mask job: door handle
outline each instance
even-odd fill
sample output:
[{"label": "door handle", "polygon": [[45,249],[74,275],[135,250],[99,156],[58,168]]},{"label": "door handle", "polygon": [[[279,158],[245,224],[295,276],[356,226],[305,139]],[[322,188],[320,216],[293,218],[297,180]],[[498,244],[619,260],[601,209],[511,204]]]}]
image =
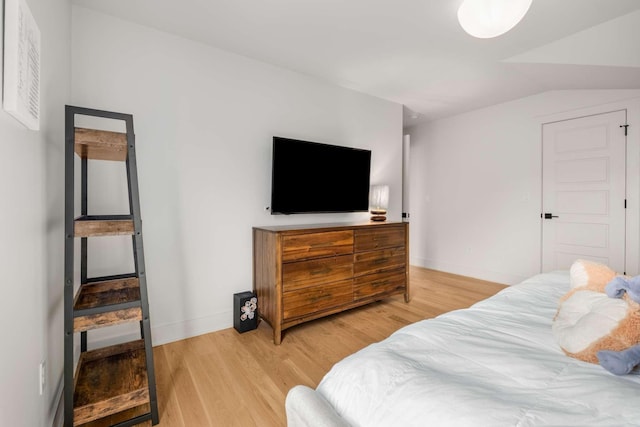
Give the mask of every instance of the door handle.
[{"label": "door handle", "polygon": [[544,213],[544,219],[548,219],[557,218],[559,217],[556,215],[551,214],[553,213]]}]

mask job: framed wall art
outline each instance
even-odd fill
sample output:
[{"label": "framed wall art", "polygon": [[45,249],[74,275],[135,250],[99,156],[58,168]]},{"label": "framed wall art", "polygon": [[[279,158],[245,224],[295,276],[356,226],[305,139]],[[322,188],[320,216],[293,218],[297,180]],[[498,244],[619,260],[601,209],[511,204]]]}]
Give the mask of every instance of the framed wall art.
[{"label": "framed wall art", "polygon": [[3,108],[29,129],[34,130],[39,130],[40,107],[40,78],[41,48],[40,31],[25,0],[5,0],[4,45],[4,62],[3,66],[4,74]]}]

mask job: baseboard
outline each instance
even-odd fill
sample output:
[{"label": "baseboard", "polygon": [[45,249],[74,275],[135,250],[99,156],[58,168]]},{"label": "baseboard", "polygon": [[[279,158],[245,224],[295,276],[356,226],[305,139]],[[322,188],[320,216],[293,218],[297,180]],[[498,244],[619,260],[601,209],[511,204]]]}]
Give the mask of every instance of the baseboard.
[{"label": "baseboard", "polygon": [[63,392],[64,382],[64,376],[62,376],[59,381],[54,398],[52,402],[50,413],[53,413],[53,416],[51,424],[52,427],[62,427],[64,422]]},{"label": "baseboard", "polygon": [[152,327],[153,346],[160,345],[216,331],[229,328],[233,326],[233,311],[225,311],[209,316],[193,319],[189,319],[184,321],[156,326]]},{"label": "baseboard", "polygon": [[529,276],[525,276],[479,268],[471,266],[460,264],[434,261],[429,259],[415,257],[411,257],[410,264],[425,268],[466,276],[499,283],[510,285],[519,283],[529,278]]}]

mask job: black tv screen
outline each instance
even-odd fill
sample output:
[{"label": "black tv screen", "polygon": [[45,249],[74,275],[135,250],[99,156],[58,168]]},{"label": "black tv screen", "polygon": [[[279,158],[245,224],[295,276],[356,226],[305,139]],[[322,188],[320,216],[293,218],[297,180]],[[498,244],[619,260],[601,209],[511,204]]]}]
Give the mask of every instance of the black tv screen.
[{"label": "black tv screen", "polygon": [[325,144],[278,137],[273,137],[271,214],[349,212],[367,211],[369,194],[371,151],[359,149]]}]

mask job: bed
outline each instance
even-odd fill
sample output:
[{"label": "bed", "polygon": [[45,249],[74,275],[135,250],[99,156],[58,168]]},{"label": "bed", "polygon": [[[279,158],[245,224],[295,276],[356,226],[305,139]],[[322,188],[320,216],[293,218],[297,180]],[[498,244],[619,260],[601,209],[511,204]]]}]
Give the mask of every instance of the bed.
[{"label": "bed", "polygon": [[640,373],[636,371],[624,376],[615,376],[596,364],[587,363],[566,356],[555,342],[550,329],[559,298],[569,290],[569,274],[564,271],[537,275],[522,283],[505,289],[494,296],[467,309],[454,311],[404,327],[383,341],[369,346],[337,363],[314,390],[304,386],[296,386],[287,394],[286,407],[288,427],[401,426],[640,426]]}]

